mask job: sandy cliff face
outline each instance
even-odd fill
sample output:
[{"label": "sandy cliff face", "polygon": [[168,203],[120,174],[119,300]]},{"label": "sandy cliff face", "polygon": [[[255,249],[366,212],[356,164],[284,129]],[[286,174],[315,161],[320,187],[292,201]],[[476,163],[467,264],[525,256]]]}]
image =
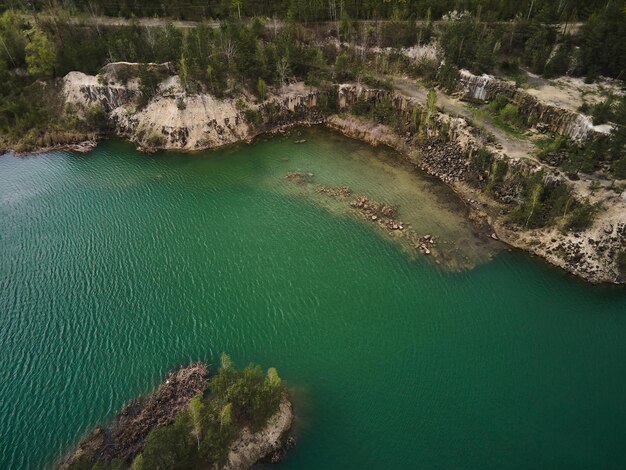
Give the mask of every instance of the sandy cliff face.
[{"label": "sandy cliff face", "polygon": [[78,72],[71,72],[65,77],[63,90],[66,101],[83,113],[93,106],[101,106],[109,115],[116,128],[116,132],[145,147],[192,150],[215,147],[242,140],[248,136],[249,128],[244,119],[243,112],[236,107],[234,100],[219,100],[209,95],[203,94],[188,96],[182,91],[178,77],[170,76],[161,83],[159,93],[143,107],[139,107],[137,101],[140,95],[138,80],[131,80],[126,83],[120,83],[112,71],[103,69],[102,78],[91,76]]},{"label": "sandy cliff face", "polygon": [[149,102],[146,107],[139,109],[133,105],[121,106],[112,110],[111,117],[119,133],[144,146],[172,149],[194,150],[217,147],[246,139],[249,133],[249,127],[246,123],[242,112],[238,111],[233,100],[219,100],[209,95],[200,95],[186,96],[181,93],[176,95],[158,96]]},{"label": "sandy cliff face", "polygon": [[65,97],[66,103],[74,105],[80,110],[84,111],[93,106],[100,105],[107,113],[130,102],[139,95],[139,92],[137,83],[122,84],[118,83],[103,83],[95,76],[87,75],[81,72],[70,72],[63,78],[63,90]]},{"label": "sandy cliff face", "polygon": [[[100,106],[107,113],[114,124],[117,134],[123,136],[145,148],[180,150],[198,150],[218,147],[248,139],[254,136],[266,121],[280,122],[290,117],[301,117],[317,105],[317,91],[299,84],[284,87],[275,95],[271,95],[264,102],[258,103],[251,97],[243,95],[237,99],[218,99],[208,94],[186,94],[181,86],[179,78],[171,72],[167,64],[149,64],[159,69],[165,77],[159,86],[158,93],[144,106],[139,106],[140,91],[138,79],[130,79],[123,83],[118,79],[123,69],[126,75],[137,74],[137,64],[115,63],[104,67],[98,76],[91,76],[78,72],[71,72],[63,79],[63,91],[66,102],[82,115],[95,106]],[[257,113],[262,121],[253,127],[246,120],[246,113]]]}]

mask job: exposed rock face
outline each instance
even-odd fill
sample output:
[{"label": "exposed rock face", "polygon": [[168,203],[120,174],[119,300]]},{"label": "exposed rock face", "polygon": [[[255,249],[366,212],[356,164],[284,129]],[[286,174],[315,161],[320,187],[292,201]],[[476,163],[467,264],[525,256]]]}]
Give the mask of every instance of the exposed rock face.
[{"label": "exposed rock face", "polygon": [[130,102],[139,95],[138,85],[136,82],[125,85],[117,83],[110,84],[98,82],[98,77],[87,75],[81,72],[70,72],[63,78],[63,86],[66,102],[75,105],[80,109],[86,110],[95,105],[100,105],[107,113]]},{"label": "exposed rock face", "polygon": [[97,427],[85,438],[80,442],[75,451],[71,454],[58,465],[58,469],[67,469],[85,455],[100,459],[111,460],[115,458],[126,460],[130,459],[140,451],[146,437],[151,430],[159,426],[164,426],[172,423],[179,412],[184,409],[192,398],[205,390],[208,376],[207,365],[200,363],[195,363],[168,374],[166,381],[159,385],[155,392],[146,398],[141,398],[127,405],[117,416],[114,422],[108,427]]},{"label": "exposed rock face", "polygon": [[113,110],[111,117],[120,133],[145,146],[172,149],[194,150],[221,146],[246,139],[249,133],[249,128],[241,112],[237,110],[234,100],[218,100],[206,94],[187,96],[181,93],[176,95],[158,96],[149,103],[145,108],[139,109],[135,107],[119,107]]},{"label": "exposed rock face", "polygon": [[253,434],[247,427],[233,443],[226,463],[222,468],[226,470],[239,470],[248,469],[261,460],[267,460],[271,463],[279,462],[288,448],[293,446],[295,442],[288,434],[291,428],[294,418],[292,406],[286,395],[283,395],[278,413],[271,418],[265,428]]},{"label": "exposed rock face", "polygon": [[[294,120],[309,118],[316,106],[318,94],[316,90],[300,85],[285,86],[279,94],[271,96],[260,104],[245,96],[236,99],[218,99],[208,94],[189,95],[183,90],[178,77],[174,75],[168,64],[147,64],[165,77],[159,86],[158,94],[143,107],[138,107],[138,99],[141,95],[138,78],[131,78],[122,83],[120,76],[131,77],[138,75],[138,64],[124,63],[113,63],[104,67],[98,77],[71,71],[63,80],[63,91],[66,102],[83,114],[93,106],[100,105],[114,123],[117,134],[124,136],[145,148],[160,149],[198,150],[218,147],[248,139],[265,129],[264,123],[271,122],[273,126],[294,122]],[[262,121],[253,127],[246,121],[246,113],[257,113]]]},{"label": "exposed rock face", "polygon": [[[599,218],[589,229],[579,233],[571,232],[565,234],[554,228],[524,232],[511,230],[500,225],[498,229],[498,233],[505,236],[508,243],[514,246],[524,249],[544,258],[552,264],[593,282],[605,282],[624,283],[626,279],[620,274],[616,264],[619,251],[626,251],[626,225],[623,213],[621,215],[613,213]],[[611,221],[615,222],[614,226]]]},{"label": "exposed rock face", "polygon": [[607,126],[594,126],[592,120],[588,116],[566,109],[542,102],[536,97],[516,87],[514,83],[497,79],[489,75],[476,76],[466,70],[461,70],[459,77],[459,89],[467,98],[483,102],[490,101],[500,94],[505,96],[518,106],[522,115],[534,122],[547,126],[551,131],[565,135],[575,140],[581,140],[587,137],[591,132],[607,133]]}]

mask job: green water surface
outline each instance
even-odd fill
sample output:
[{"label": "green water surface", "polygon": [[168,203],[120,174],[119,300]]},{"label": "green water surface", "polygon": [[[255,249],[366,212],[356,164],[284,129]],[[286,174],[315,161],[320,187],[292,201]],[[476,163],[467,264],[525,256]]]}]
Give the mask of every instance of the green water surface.
[{"label": "green water surface", "polygon": [[[0,156],[0,469],[46,468],[94,425],[107,419],[129,399],[154,387],[172,367],[199,359],[215,363],[221,351],[228,351],[239,366],[251,361],[276,368],[291,387],[296,405],[298,443],[280,469],[331,468],[518,469],[626,468],[626,290],[591,286],[522,253],[510,252],[470,230],[461,205],[444,187],[393,162],[393,152],[373,149],[323,130],[308,130],[299,135],[193,155],[166,153],[149,156],[137,153],[129,144],[108,141],[86,156],[61,151],[28,157]],[[417,231],[435,235],[447,252],[442,263],[408,252],[405,246],[351,213],[346,203],[316,194],[313,185],[298,186],[283,178],[287,171],[311,172],[316,184],[346,185],[398,206],[401,217]]]}]

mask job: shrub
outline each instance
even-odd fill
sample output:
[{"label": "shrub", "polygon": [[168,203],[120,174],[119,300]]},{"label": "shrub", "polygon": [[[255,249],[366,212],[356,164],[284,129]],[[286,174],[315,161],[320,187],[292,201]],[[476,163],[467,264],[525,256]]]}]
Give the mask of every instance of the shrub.
[{"label": "shrub", "polygon": [[163,135],[153,131],[148,137],[146,140],[146,145],[149,147],[160,147],[165,144],[165,138]]},{"label": "shrub", "polygon": [[258,127],[263,123],[263,119],[260,111],[251,109],[246,109],[244,112],[244,119],[247,123],[253,127]]},{"label": "shrub", "polygon": [[497,94],[495,98],[487,105],[487,109],[490,113],[495,114],[499,113],[509,102],[508,98],[502,94]]},{"label": "shrub", "polygon": [[518,107],[508,102],[504,107],[499,113],[501,118],[506,122],[512,125],[516,125],[519,124],[519,111]]},{"label": "shrub", "polygon": [[351,113],[361,117],[370,113],[371,107],[369,103],[363,98],[359,97],[357,101],[352,105],[351,109]]},{"label": "shrub", "polygon": [[335,61],[334,72],[335,70],[335,77],[338,82],[349,81],[354,79],[355,75],[354,71],[355,67],[350,62],[348,55],[345,52],[339,55],[338,55]]},{"label": "shrub", "polygon": [[577,231],[581,231],[587,228],[592,224],[596,211],[596,207],[586,202],[578,206],[577,208],[573,210],[571,215],[569,219],[565,225],[565,228],[570,230]]},{"label": "shrub", "polygon": [[339,111],[339,104],[338,89],[335,87],[325,87],[320,90],[317,103],[317,106],[320,111],[324,113],[334,113]]},{"label": "shrub", "polygon": [[97,105],[92,106],[86,111],[85,116],[86,123],[90,130],[104,131],[108,129],[109,125],[108,121],[108,117],[106,113],[101,105],[97,104]]}]

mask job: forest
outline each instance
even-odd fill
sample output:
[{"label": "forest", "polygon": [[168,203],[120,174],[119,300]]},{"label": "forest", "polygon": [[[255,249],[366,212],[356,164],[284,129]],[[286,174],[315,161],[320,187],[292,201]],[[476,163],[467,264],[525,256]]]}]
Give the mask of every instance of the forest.
[{"label": "forest", "polygon": [[[77,12],[109,16],[140,17],[167,17],[194,21],[200,18],[225,19],[236,14],[238,18],[255,16],[285,18],[292,11],[298,21],[308,22],[317,21],[336,21],[345,16],[360,20],[392,20],[423,19],[429,16],[436,21],[451,11],[467,11],[484,21],[505,21],[523,17],[547,23],[575,22],[587,20],[591,15],[615,2],[604,0],[521,0],[517,1],[503,0],[207,0],[188,0],[160,3],[149,0],[75,0],[61,2],[62,6]],[[4,0],[4,8],[23,8],[27,6],[36,11],[42,11],[58,4],[49,0]]]}]

